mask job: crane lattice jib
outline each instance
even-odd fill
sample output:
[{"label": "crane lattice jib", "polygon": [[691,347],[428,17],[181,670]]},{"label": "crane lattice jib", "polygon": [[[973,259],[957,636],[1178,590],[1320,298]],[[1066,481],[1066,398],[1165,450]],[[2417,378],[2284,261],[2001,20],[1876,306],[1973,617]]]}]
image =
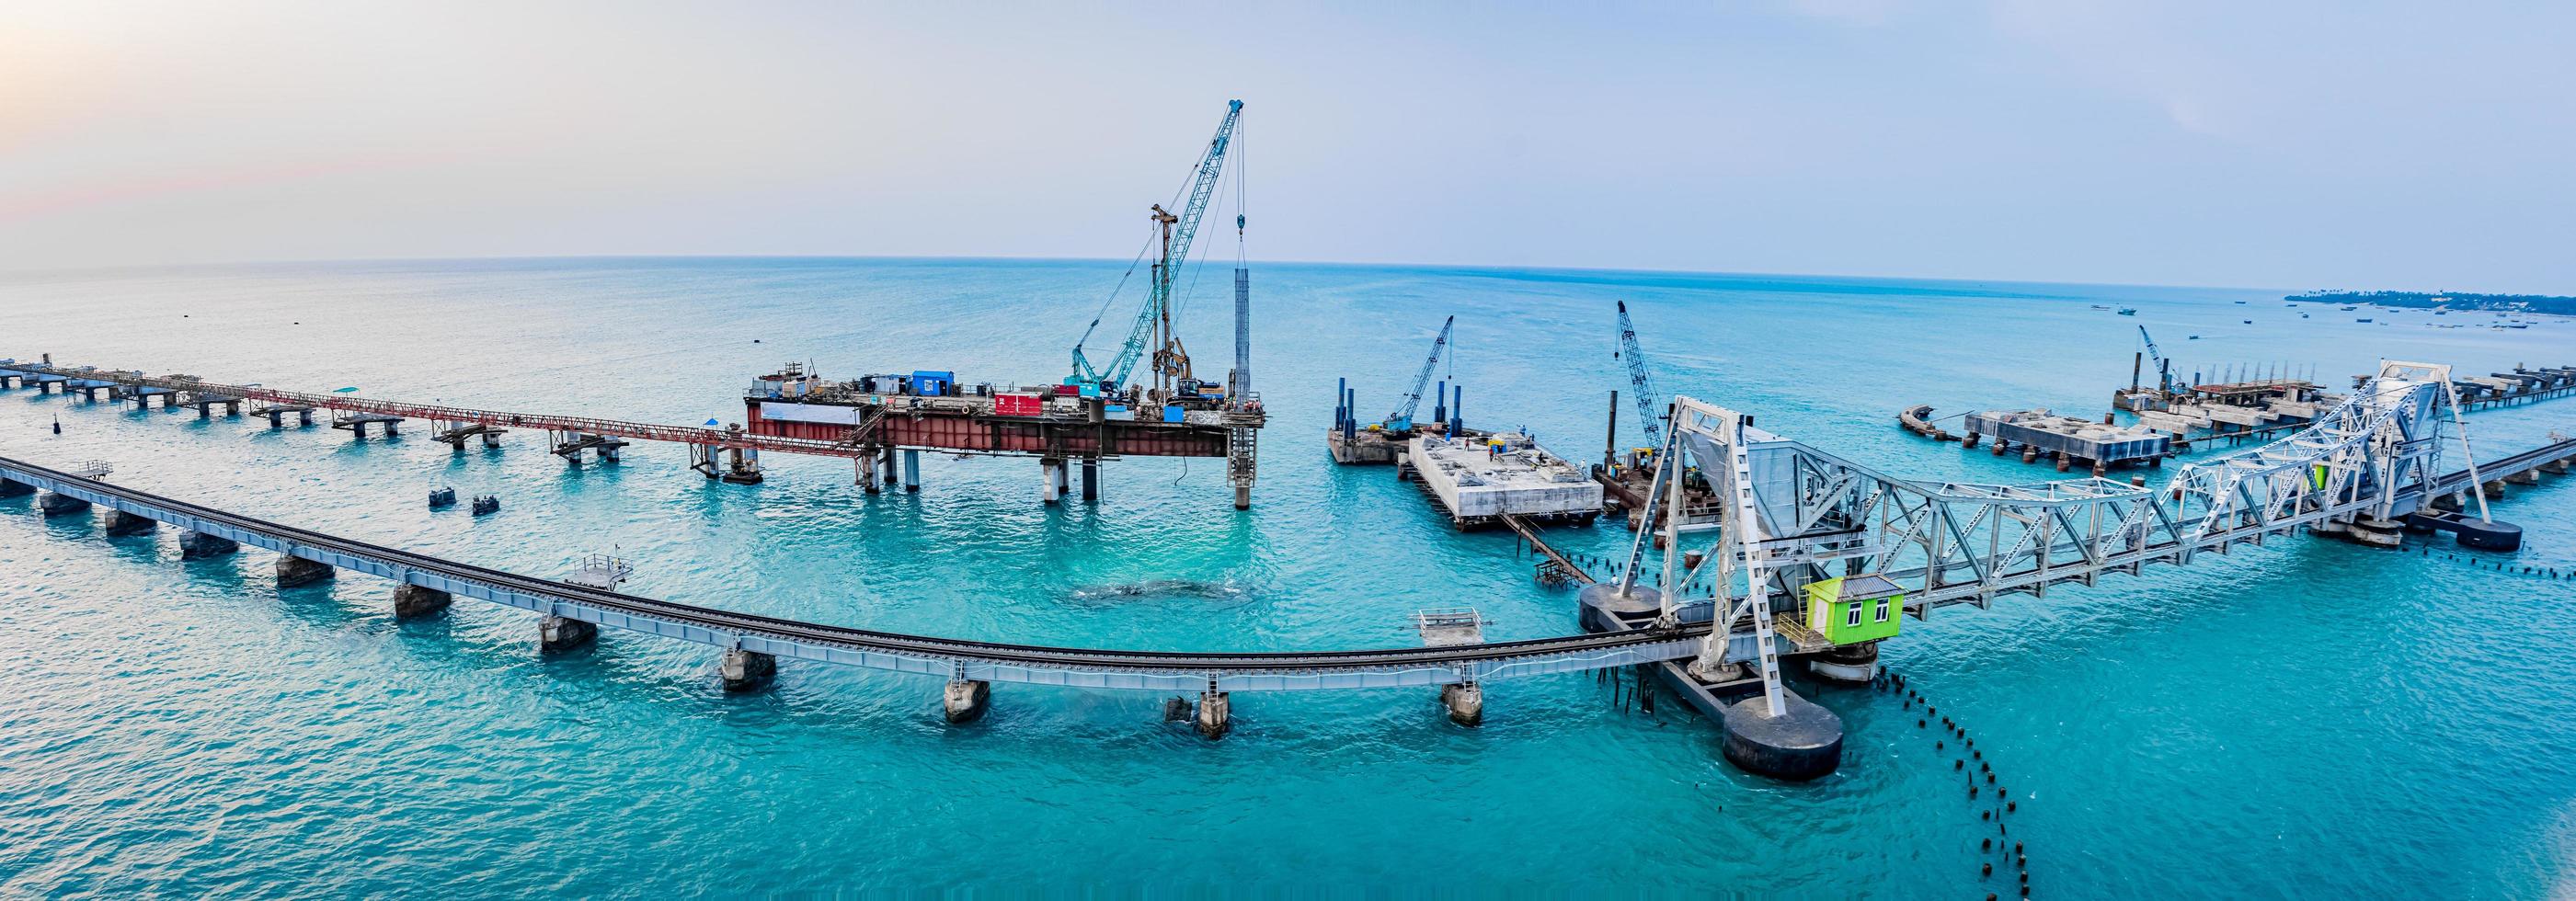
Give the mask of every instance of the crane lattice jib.
[{"label": "crane lattice jib", "polygon": [[1451,335],[1454,322],[1454,315],[1446,320],[1428,356],[1419,369],[1409,391],[1404,397],[1401,405],[1386,418],[1388,424],[1408,424],[1417,409],[1420,398],[1434,370]]},{"label": "crane lattice jib", "polygon": [[2160,390],[2170,390],[2169,375],[2159,348],[2143,325],[2136,326],[2141,334],[2149,360],[2157,365],[2160,378],[2159,383]]},{"label": "crane lattice jib", "polygon": [[1623,301],[1618,303],[1618,320],[1622,350],[1632,385],[1632,396],[1638,408],[1640,423],[1650,443],[1661,445],[1661,402],[1644,361],[1637,336]]},{"label": "crane lattice jib", "polygon": [[1118,354],[1105,368],[1094,371],[1078,345],[1073,351],[1076,382],[1105,387],[1124,384],[1134,365],[1140,360],[1163,310],[1168,308],[1175,271],[1184,263],[1197,228],[1217,184],[1227,150],[1239,118],[1242,102],[1234,99],[1195,170],[1188,200],[1173,226],[1171,242],[1147,300],[1134,321]]}]

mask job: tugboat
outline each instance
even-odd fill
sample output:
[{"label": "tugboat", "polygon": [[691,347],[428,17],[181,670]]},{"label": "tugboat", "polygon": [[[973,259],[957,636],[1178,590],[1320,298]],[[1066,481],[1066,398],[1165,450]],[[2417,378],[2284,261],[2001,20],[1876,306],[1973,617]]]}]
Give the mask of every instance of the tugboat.
[{"label": "tugboat", "polygon": [[2137,312],[2135,308],[2122,307],[2117,311],[2117,315],[2126,316],[2134,316]]},{"label": "tugboat", "polygon": [[457,502],[456,491],[451,487],[441,487],[430,491],[428,495],[428,506],[432,509],[439,509],[452,506]]},{"label": "tugboat", "polygon": [[500,504],[496,496],[492,495],[478,495],[473,498],[471,505],[472,515],[477,517],[491,514],[498,511]]}]

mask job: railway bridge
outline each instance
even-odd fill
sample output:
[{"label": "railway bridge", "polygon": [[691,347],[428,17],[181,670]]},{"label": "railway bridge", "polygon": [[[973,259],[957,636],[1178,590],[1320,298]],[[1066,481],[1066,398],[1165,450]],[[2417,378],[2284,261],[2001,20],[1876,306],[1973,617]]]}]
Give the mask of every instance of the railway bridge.
[{"label": "railway bridge", "polygon": [[71,472],[0,457],[0,497],[44,491],[47,514],[110,509],[110,534],[137,534],[161,523],[179,527],[183,558],[229,553],[244,543],[277,553],[281,585],[350,570],[396,581],[396,615],[432,613],[459,595],[540,614],[540,646],[559,649],[589,641],[602,626],[723,648],[726,688],[750,690],[768,681],[782,657],[946,678],[945,710],[954,723],[981,716],[993,682],[1197,693],[1190,715],[1211,738],[1227,731],[1231,692],[1437,687],[1459,720],[1484,680],[1648,664],[1727,730],[1726,756],[1742,768],[1787,779],[1814,778],[1838,765],[1842,726],[1833,714],[1788,692],[1779,678],[1782,655],[1804,655],[1821,678],[1874,679],[1877,645],[1897,630],[1847,632],[1838,626],[1928,620],[1934,610],[2138,572],[2148,563],[2178,564],[2307,529],[2385,545],[2425,514],[2440,500],[2476,498],[2481,517],[2450,514],[2453,530],[2479,530],[2488,487],[2569,470],[2576,438],[2442,474],[2445,424],[2462,429],[2443,367],[2390,362],[2370,385],[2299,433],[2264,447],[2183,467],[2171,484],[2154,488],[2095,477],[2008,486],[1900,479],[1753,425],[1752,416],[1681,396],[1647,501],[1665,503],[1680,495],[1673,465],[1686,454],[1709,477],[1724,510],[1714,523],[1666,518],[1659,586],[1722,585],[1718,599],[1689,602],[1640,582],[1650,535],[1641,529],[1621,578],[1581,589],[1584,634],[1491,644],[1422,622],[1424,647],[1266,652],[1191,652],[1052,647],[903,634],[727,611],[618,592],[615,578],[551,580],[480,567],[211,508],[107,482],[104,465]]}]

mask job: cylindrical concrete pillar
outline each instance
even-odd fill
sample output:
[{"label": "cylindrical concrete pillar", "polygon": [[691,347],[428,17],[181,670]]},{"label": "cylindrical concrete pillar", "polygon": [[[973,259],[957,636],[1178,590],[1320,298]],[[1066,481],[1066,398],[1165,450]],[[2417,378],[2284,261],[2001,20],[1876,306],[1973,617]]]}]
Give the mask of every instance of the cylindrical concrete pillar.
[{"label": "cylindrical concrete pillar", "polygon": [[920,451],[916,449],[905,449],[903,453],[902,463],[903,469],[902,475],[904,489],[908,492],[918,492],[921,486],[920,467]]}]

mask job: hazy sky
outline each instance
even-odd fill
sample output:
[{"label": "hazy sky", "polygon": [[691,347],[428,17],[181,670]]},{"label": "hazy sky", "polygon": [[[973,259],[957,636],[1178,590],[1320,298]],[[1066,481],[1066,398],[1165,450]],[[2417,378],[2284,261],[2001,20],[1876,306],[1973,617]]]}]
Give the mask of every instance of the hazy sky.
[{"label": "hazy sky", "polygon": [[0,14],[0,269],[240,260],[586,254],[1130,256],[1143,233],[1145,207],[1170,195],[1231,98],[1243,98],[1252,254],[1264,258],[2307,287],[2411,287],[2576,293],[2576,4],[2016,0],[1657,3],[994,4],[331,3],[11,3]]}]

